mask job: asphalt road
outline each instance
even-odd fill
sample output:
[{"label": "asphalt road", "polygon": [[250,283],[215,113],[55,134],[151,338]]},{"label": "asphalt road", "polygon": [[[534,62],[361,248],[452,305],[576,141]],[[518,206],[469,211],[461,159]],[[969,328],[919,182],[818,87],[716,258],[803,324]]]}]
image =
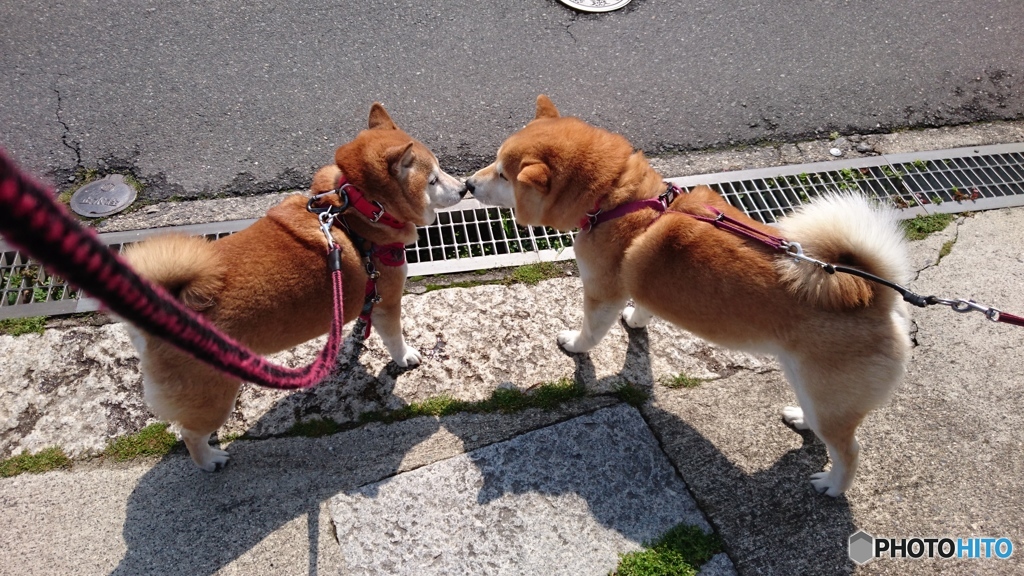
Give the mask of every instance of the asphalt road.
[{"label": "asphalt road", "polygon": [[871,0],[635,0],[621,11],[600,15],[581,15],[552,0],[484,2],[477,0],[310,0],[163,2],[144,0],[4,1],[0,7],[0,141],[23,165],[63,186],[82,169],[130,171],[146,185],[145,198],[246,194],[307,185],[313,170],[332,158],[334,148],[364,126],[370,103],[380,100],[402,127],[434,149],[449,171],[464,174],[486,163],[504,137],[531,118],[536,94],[549,93],[564,112],[623,133],[648,154],[830,134],[857,133],[1024,117],[1024,4],[1019,0],[894,0],[882,3]]}]

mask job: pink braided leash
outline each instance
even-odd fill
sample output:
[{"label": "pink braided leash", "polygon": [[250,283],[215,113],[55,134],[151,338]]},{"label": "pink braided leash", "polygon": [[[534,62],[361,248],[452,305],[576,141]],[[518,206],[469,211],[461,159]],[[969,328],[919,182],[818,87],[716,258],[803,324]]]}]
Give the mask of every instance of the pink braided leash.
[{"label": "pink braided leash", "polygon": [[158,337],[226,374],[266,387],[280,389],[306,388],[318,383],[329,374],[334,365],[343,340],[344,315],[340,248],[334,243],[329,248],[328,259],[333,285],[334,315],[327,343],[313,363],[303,368],[291,368],[273,364],[216,328],[204,317],[187,308],[161,287],[142,278],[116,253],[109,250],[92,230],[81,227],[64,206],[55,201],[53,193],[17,168],[0,148],[0,229],[10,242],[60,276],[99,300],[112,311],[143,330]]}]

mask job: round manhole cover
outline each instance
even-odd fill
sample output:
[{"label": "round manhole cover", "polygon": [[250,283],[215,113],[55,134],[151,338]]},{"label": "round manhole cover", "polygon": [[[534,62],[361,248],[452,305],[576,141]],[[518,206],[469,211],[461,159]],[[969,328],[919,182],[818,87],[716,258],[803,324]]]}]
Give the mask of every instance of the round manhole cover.
[{"label": "round manhole cover", "polygon": [[577,10],[588,12],[607,12],[619,9],[627,5],[631,0],[559,0],[564,4]]},{"label": "round manhole cover", "polygon": [[74,193],[70,201],[70,207],[75,213],[87,217],[100,217],[112,215],[125,209],[136,199],[137,193],[134,187],[124,182],[124,176],[117,174],[112,174],[90,183],[82,187]]}]

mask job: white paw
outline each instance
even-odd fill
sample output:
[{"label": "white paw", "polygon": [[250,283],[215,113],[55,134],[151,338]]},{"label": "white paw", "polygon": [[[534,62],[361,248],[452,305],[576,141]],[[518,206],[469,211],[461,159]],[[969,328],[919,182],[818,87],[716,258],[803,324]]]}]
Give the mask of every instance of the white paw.
[{"label": "white paw", "polygon": [[422,358],[420,353],[416,348],[405,345],[403,354],[393,355],[393,359],[399,367],[404,367],[417,366],[421,364]]},{"label": "white paw", "polygon": [[840,486],[836,485],[833,481],[831,471],[818,472],[811,476],[811,482],[816,491],[834,498],[840,496],[843,492]]},{"label": "white paw", "polygon": [[636,308],[632,306],[628,306],[623,309],[621,316],[626,325],[632,328],[642,328],[646,326],[652,318],[644,313],[638,312]]},{"label": "white paw", "polygon": [[785,422],[790,425],[799,430],[807,430],[809,427],[804,418],[804,411],[799,407],[793,406],[783,407],[782,415]]},{"label": "white paw", "polygon": [[223,467],[228,463],[230,456],[226,451],[210,447],[198,458],[193,460],[201,470],[208,472],[214,472]]},{"label": "white paw", "polygon": [[558,332],[557,339],[558,345],[568,352],[573,353],[582,353],[587,351],[591,348],[583,344],[580,331],[570,330]]}]

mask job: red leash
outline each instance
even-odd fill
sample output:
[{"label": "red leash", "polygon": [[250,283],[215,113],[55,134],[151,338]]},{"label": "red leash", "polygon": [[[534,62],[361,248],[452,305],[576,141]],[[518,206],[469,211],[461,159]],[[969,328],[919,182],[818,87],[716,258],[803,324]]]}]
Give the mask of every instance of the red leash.
[{"label": "red leash", "polygon": [[303,368],[290,368],[273,364],[222,332],[207,320],[182,304],[161,287],[142,278],[116,253],[109,250],[92,230],[81,227],[49,190],[18,169],[0,148],[0,229],[9,241],[57,274],[102,302],[112,311],[148,333],[160,337],[183,351],[232,376],[266,387],[281,389],[306,388],[319,383],[332,369],[344,338],[342,331],[344,323],[341,262],[340,248],[332,240],[327,256],[333,284],[334,316],[327,344],[313,363]]}]

